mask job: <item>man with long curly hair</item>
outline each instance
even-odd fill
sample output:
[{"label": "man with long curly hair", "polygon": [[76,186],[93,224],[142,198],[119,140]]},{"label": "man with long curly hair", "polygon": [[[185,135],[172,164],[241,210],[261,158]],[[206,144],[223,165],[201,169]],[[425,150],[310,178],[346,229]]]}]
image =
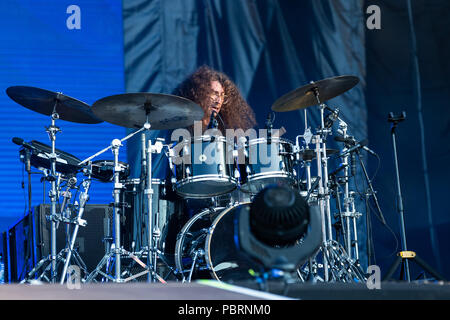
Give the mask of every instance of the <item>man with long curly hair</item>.
[{"label": "man with long curly hair", "polygon": [[252,128],[256,125],[255,115],[253,111],[242,96],[240,91],[232,80],[225,74],[205,65],[200,67],[178,86],[174,94],[191,100],[201,106],[204,112],[204,116],[202,120],[203,131],[208,127],[211,117],[211,113],[215,111],[218,121],[218,128],[224,135],[226,129],[241,129],[245,130]]}]

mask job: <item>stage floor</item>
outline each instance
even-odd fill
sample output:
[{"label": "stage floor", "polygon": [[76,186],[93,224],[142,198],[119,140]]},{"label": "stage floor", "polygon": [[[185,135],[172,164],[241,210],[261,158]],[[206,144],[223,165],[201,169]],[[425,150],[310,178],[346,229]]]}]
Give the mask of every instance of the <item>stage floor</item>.
[{"label": "stage floor", "polygon": [[77,288],[70,288],[66,285],[52,284],[33,285],[29,284],[8,284],[0,285],[0,300],[450,300],[450,283],[417,283],[395,282],[381,282],[381,289],[368,289],[365,284],[319,283],[314,284],[300,283],[285,285],[279,282],[267,282],[267,291],[262,291],[257,283],[251,282],[243,282],[232,285],[210,280],[202,280],[189,283],[174,282],[162,283],[143,283],[139,282],[127,283],[104,283],[82,284]]}]

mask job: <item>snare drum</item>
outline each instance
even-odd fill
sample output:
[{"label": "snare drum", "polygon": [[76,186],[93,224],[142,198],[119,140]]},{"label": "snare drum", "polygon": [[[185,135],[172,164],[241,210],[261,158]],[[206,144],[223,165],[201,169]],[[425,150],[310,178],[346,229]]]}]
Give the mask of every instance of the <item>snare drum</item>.
[{"label": "snare drum", "polygon": [[237,179],[238,171],[234,162],[233,153],[233,144],[227,143],[225,137],[221,136],[205,136],[194,137],[190,140],[178,143],[174,148],[176,156],[169,157],[174,169],[175,180],[173,184],[176,193],[185,198],[208,198],[231,192],[237,187],[238,180]]},{"label": "snare drum", "polygon": [[241,206],[249,206],[249,203],[245,203],[226,208],[220,207],[212,209],[207,209],[192,217],[184,226],[178,236],[175,254],[175,263],[178,270],[188,279],[195,259],[195,270],[192,274],[192,278],[211,278],[225,282],[229,282],[243,280],[254,280],[250,272],[251,269],[257,272],[261,267],[251,260],[245,253],[241,252],[235,242],[237,235],[235,225],[238,215],[238,211]]},{"label": "snare drum", "polygon": [[287,140],[277,137],[271,137],[270,142],[265,138],[261,138],[249,140],[246,144],[245,149],[245,164],[239,164],[241,180],[241,190],[245,192],[256,193],[260,191],[266,186],[270,184],[282,184],[295,185],[296,181],[296,172],[294,168],[294,161],[293,144]]}]

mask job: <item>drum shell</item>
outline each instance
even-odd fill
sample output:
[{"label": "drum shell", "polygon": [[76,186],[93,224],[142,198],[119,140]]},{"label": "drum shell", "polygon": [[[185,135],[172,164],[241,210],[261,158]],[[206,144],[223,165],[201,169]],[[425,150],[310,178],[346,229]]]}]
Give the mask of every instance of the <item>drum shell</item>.
[{"label": "drum shell", "polygon": [[[126,250],[139,249],[148,245],[148,218],[147,199],[144,192],[143,187],[140,183],[140,179],[136,179],[130,179],[122,182],[123,186],[121,194],[121,203],[123,204],[124,216],[123,226],[121,230],[122,236],[124,240],[124,246]],[[164,180],[156,179],[152,179],[152,214],[155,219],[154,226],[158,226],[161,233],[160,241],[158,243],[158,248],[160,249],[164,240],[165,231],[168,227],[169,221],[175,210],[175,202],[169,199],[167,192],[167,186]]]},{"label": "drum shell", "polygon": [[176,192],[182,197],[203,199],[228,193],[237,188],[238,180],[235,176],[237,171],[233,156],[233,145],[228,143],[224,137],[220,136],[200,136],[187,141],[181,142],[174,147],[174,151],[178,155],[171,158],[174,170],[175,180],[173,184]]},{"label": "drum shell", "polygon": [[296,173],[294,168],[295,164],[295,160],[292,143],[285,139],[274,137],[269,140],[265,138],[254,139],[247,142],[245,148],[244,164],[239,159],[240,185],[241,190],[245,192],[256,193],[260,191],[266,186],[270,184],[284,184],[295,185],[296,181]]}]

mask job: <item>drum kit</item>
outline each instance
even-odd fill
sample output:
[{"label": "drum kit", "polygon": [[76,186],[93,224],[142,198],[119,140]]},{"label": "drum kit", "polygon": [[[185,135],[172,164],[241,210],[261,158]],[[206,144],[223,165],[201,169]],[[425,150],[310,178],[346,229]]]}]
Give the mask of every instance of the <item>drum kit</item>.
[{"label": "drum kit", "polygon": [[[330,108],[324,102],[352,89],[359,81],[355,76],[338,76],[307,84],[279,98],[272,106],[272,113],[305,109],[305,133],[297,136],[295,143],[272,134],[272,119],[265,124],[269,132],[267,137],[231,141],[226,136],[205,134],[169,144],[158,138],[153,140],[146,138],[150,130],[170,130],[189,127],[203,118],[204,113],[200,106],[187,99],[169,94],[132,93],[109,96],[97,101],[91,106],[69,96],[34,87],[14,86],[7,89],[8,96],[17,103],[33,111],[50,116],[50,126],[46,128],[51,146],[34,140],[28,143],[16,137],[12,141],[22,146],[21,153],[27,152],[32,166],[45,171],[45,182],[50,182],[50,214],[46,217],[51,226],[51,253],[30,270],[22,283],[35,279],[64,284],[72,274],[71,263],[77,263],[85,272],[82,282],[126,282],[133,281],[164,282],[171,280],[187,282],[206,277],[221,281],[254,280],[258,264],[244,258],[235,243],[236,234],[233,226],[238,208],[249,206],[255,196],[266,187],[274,184],[289,186],[299,193],[310,203],[319,204],[321,219],[322,243],[318,251],[296,270],[296,278],[300,281],[350,282],[365,281],[366,276],[360,267],[357,232],[357,220],[362,215],[355,210],[354,192],[350,191],[351,159],[365,146],[348,135],[347,125],[339,116],[339,110]],[[74,246],[79,227],[90,228],[83,215],[93,182],[112,184],[113,208],[112,226],[113,230],[112,241],[94,270],[86,270],[81,257]],[[110,145],[82,161],[76,157],[56,148],[57,120],[64,120],[78,123],[95,124],[105,121],[118,126],[136,130],[121,139],[113,139]],[[130,178],[129,164],[119,161],[119,152],[124,142],[137,134],[141,135],[141,178]],[[166,180],[153,177],[153,155],[160,155],[167,161],[169,174]],[[56,230],[60,223],[74,227],[68,238],[66,247],[58,253],[56,246]],[[319,105],[321,123],[313,135],[307,123],[306,108]],[[336,120],[339,124],[339,139],[345,146],[342,150],[330,149],[326,146],[328,136],[332,134],[331,127]],[[330,155],[342,160],[340,166],[331,173],[327,172]],[[133,225],[123,229],[123,215],[130,210],[134,212]],[[341,221],[342,238],[333,232],[333,222],[336,218]],[[178,203],[196,203],[198,211],[188,215],[185,206]],[[80,189],[78,202],[70,206],[72,189]],[[112,161],[96,158],[110,149],[113,155]],[[334,195],[339,212],[332,217],[331,199]],[[83,174],[83,182],[77,186],[75,177]],[[237,163],[238,154],[243,154],[244,161]],[[306,175],[306,180],[300,180],[300,170]],[[317,169],[317,175],[312,175],[312,169]]]}]

